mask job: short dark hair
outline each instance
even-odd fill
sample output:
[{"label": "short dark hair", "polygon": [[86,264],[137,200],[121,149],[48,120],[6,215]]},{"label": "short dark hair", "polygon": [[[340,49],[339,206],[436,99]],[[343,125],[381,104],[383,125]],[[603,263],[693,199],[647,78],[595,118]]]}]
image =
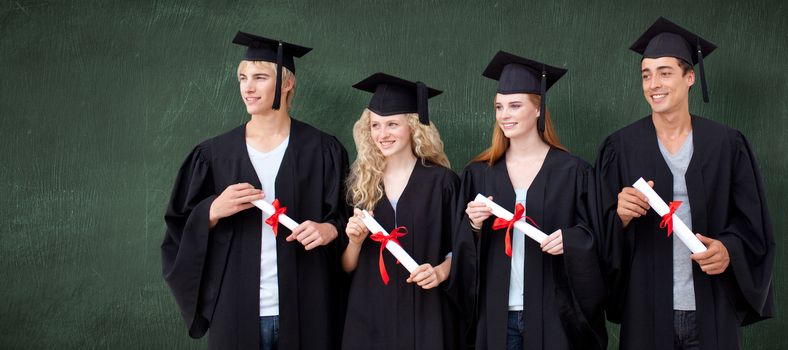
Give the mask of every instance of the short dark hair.
[{"label": "short dark hair", "polygon": [[693,70],[693,66],[687,62],[682,59],[676,58],[678,62],[679,67],[682,69],[682,76],[684,76],[689,72],[687,71]]}]

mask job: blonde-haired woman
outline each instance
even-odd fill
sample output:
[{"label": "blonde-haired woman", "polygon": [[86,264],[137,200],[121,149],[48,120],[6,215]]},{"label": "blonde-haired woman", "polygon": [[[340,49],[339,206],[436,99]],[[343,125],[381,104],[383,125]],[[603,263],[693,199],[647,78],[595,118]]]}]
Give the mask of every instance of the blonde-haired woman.
[{"label": "blonde-haired woman", "polygon": [[[342,349],[456,349],[456,323],[452,306],[439,286],[448,278],[451,264],[451,245],[459,178],[450,169],[437,128],[428,120],[427,99],[442,93],[419,82],[415,83],[381,73],[376,73],[353,87],[373,93],[370,103],[354,126],[354,138],[358,153],[348,180],[348,199],[355,208],[355,216],[349,220],[346,230],[348,241],[342,257],[342,268],[352,275]],[[398,265],[392,255],[381,247],[387,242],[376,232],[370,234],[362,222],[360,208],[370,211],[387,232],[398,237],[397,242],[421,265],[412,273]]]},{"label": "blonde-haired woman", "polygon": [[[477,349],[606,349],[606,335],[601,310],[605,289],[600,276],[593,232],[589,223],[594,219],[588,207],[587,188],[590,166],[584,161],[569,154],[558,140],[545,105],[545,93],[566,71],[501,51],[492,60],[483,75],[498,81],[498,90],[494,100],[495,122],[491,146],[480,154],[466,167],[462,176],[462,194],[466,217],[458,228],[457,247],[475,246],[476,249],[455,248],[455,274],[466,278],[457,285],[472,292],[467,298],[475,298],[477,319],[475,340]],[[549,236],[540,244],[512,227],[513,223],[491,217],[491,209],[482,202],[473,201],[479,192],[515,214],[514,220],[522,220],[538,227]]]}]

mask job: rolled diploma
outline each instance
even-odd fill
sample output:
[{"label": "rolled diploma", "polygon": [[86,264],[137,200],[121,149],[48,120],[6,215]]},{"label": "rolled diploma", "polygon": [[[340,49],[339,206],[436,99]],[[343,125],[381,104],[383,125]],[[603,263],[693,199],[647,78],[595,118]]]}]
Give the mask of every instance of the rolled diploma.
[{"label": "rolled diploma", "polygon": [[[263,200],[257,200],[252,202],[253,206],[254,205],[270,216],[275,213],[275,209],[273,205]],[[298,223],[293,220],[285,214],[281,214],[278,219],[280,223],[292,231],[296,227],[298,226]]]},{"label": "rolled diploma", "polygon": [[[524,221],[518,221],[513,225],[516,229],[540,244],[547,238],[547,234],[536,228]],[[492,208],[492,214],[507,221],[513,218],[514,214],[480,194],[476,194],[475,201],[482,202],[488,207]]]},{"label": "rolled diploma", "polygon": [[[399,244],[389,241],[385,248],[411,273],[419,266],[416,262]],[[390,234],[376,221],[368,211],[364,210],[362,212],[364,216],[362,220],[365,225],[370,232],[371,233],[375,233],[380,232],[387,236]]]},{"label": "rolled diploma", "polygon": [[[675,213],[672,217],[673,223],[673,231],[686,246],[694,253],[698,253],[706,251],[707,249],[687,226]],[[632,186],[637,189],[647,197],[650,206],[656,213],[662,217],[669,212],[669,206],[665,202],[648,184],[641,176]]]}]

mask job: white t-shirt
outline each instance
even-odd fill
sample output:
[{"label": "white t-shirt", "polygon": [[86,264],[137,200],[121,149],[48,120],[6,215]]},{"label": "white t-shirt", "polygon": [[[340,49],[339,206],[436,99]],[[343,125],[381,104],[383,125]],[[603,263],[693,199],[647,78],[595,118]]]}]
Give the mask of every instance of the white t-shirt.
[{"label": "white t-shirt", "polygon": [[[510,275],[508,311],[521,311],[525,308],[523,304],[524,298],[524,272],[525,238],[523,233],[514,227],[511,232],[512,244],[512,251]],[[525,206],[527,192],[527,188],[522,189],[515,189],[516,198],[516,202]],[[520,220],[525,222],[525,216]]]},{"label": "white t-shirt", "polygon": [[[272,316],[279,315],[277,254],[276,241],[271,226],[264,223],[269,216],[261,211],[262,228],[260,272],[260,289],[259,293],[260,303],[259,316]],[[256,150],[247,144],[248,154],[260,181],[266,202],[272,203],[276,197],[275,188],[275,181],[285,152],[289,142],[289,137],[270,152],[264,153]]]}]

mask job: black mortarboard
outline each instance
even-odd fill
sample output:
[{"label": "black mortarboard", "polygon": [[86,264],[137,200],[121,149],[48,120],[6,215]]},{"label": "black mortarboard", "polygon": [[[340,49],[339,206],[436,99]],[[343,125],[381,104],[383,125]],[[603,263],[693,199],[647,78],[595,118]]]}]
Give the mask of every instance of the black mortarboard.
[{"label": "black mortarboard", "polygon": [[660,16],[652,25],[629,49],[643,55],[644,58],[674,57],[684,61],[691,65],[699,64],[699,70],[704,103],[709,101],[708,92],[703,62],[703,58],[716,49],[716,45]]},{"label": "black mortarboard", "polygon": [[256,61],[263,61],[272,62],[277,64],[276,87],[272,109],[280,109],[280,102],[282,78],[282,66],[295,73],[294,57],[301,57],[313,49],[301,46],[284,42],[279,40],[271,39],[239,31],[231,42],[248,47],[243,60]]},{"label": "black mortarboard", "polygon": [[354,88],[373,93],[373,95],[369,103],[368,108],[377,114],[383,116],[408,113],[418,113],[420,122],[425,125],[429,125],[428,106],[427,100],[442,93],[442,91],[427,87],[423,82],[412,82],[383,73],[378,72],[359,82],[353,85]]},{"label": "black mortarboard", "polygon": [[554,83],[558,81],[568,70],[559,68],[511,54],[500,50],[493,58],[483,73],[483,76],[499,81],[497,92],[501,94],[513,94],[518,93],[535,94],[539,94],[541,98],[540,107],[540,114],[537,126],[540,133],[544,132],[544,122],[546,99],[546,93]]}]

